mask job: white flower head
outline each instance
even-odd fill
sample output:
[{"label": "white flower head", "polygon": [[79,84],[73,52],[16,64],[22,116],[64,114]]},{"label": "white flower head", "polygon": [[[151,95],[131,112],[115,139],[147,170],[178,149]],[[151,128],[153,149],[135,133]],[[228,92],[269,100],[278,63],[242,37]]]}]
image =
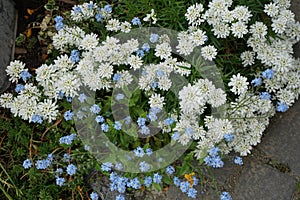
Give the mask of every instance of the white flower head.
[{"label": "white flower head", "polygon": [[238,95],[245,94],[248,88],[247,87],[249,83],[247,82],[247,78],[242,76],[238,73],[237,75],[233,75],[228,85],[229,86],[233,87],[230,89],[234,94]]}]

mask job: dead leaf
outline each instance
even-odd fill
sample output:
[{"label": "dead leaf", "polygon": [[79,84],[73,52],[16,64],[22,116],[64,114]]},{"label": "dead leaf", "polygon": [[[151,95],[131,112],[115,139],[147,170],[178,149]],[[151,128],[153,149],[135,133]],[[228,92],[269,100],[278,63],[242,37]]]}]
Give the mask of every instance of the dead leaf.
[{"label": "dead leaf", "polygon": [[32,34],[32,29],[30,28],[28,28],[25,32],[26,37],[29,38]]},{"label": "dead leaf", "polygon": [[27,13],[30,15],[32,15],[35,11],[35,9],[27,9]]}]

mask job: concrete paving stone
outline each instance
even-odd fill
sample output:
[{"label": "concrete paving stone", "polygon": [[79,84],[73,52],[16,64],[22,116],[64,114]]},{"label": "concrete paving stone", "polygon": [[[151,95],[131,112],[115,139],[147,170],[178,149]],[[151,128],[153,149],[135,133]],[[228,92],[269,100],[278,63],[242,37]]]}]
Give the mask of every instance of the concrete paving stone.
[{"label": "concrete paving stone", "polygon": [[9,63],[12,57],[12,51],[14,43],[15,31],[16,15],[16,11],[14,7],[14,4],[12,0],[0,0],[0,54],[0,93],[1,93],[8,87],[10,83],[9,84],[8,78],[5,71],[6,67]]},{"label": "concrete paving stone", "polygon": [[261,200],[290,200],[296,187],[296,180],[292,177],[286,174],[284,174],[275,169],[274,169],[267,165],[258,163],[253,161],[250,164],[246,166],[242,174],[237,182],[232,198],[235,200],[254,200],[252,199]]},{"label": "concrete paving stone", "polygon": [[300,101],[297,101],[287,112],[282,114],[278,114],[272,121],[272,122],[268,128],[264,137],[261,144],[257,148],[263,152],[267,156],[280,162],[288,165],[291,169],[294,174],[300,175],[300,144],[299,146],[300,140]]}]

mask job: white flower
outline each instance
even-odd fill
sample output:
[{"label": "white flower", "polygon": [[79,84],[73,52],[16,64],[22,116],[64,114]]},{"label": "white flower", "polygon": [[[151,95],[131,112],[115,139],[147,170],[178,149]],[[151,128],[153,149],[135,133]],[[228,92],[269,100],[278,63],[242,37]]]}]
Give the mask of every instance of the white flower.
[{"label": "white flower", "polygon": [[212,90],[209,92],[208,99],[208,103],[212,105],[212,107],[218,107],[222,105],[226,102],[226,94],[222,89],[218,88],[219,89]]},{"label": "white flower", "polygon": [[39,114],[44,120],[48,120],[49,123],[54,120],[55,120],[59,112],[57,109],[58,109],[58,105],[56,103],[49,99],[45,99],[44,102],[42,102],[38,103],[37,108],[37,114]]},{"label": "white flower", "polygon": [[127,61],[130,66],[130,68],[135,69],[133,70],[141,69],[139,68],[143,65],[143,61],[141,57],[140,56],[132,55],[128,58],[128,59]]},{"label": "white flower", "polygon": [[162,59],[166,59],[170,57],[171,56],[171,52],[172,50],[169,44],[165,42],[161,44],[157,44],[155,48],[155,56],[160,57]]},{"label": "white flower", "polygon": [[200,2],[200,4],[197,3],[193,5],[188,8],[186,13],[185,16],[188,21],[189,24],[197,25],[201,25],[199,24],[205,20],[200,19],[201,15],[201,12],[205,11],[204,10],[203,6]]},{"label": "white flower", "polygon": [[164,97],[161,97],[160,94],[156,93],[154,93],[154,95],[153,93],[149,99],[148,103],[150,104],[150,108],[157,108],[162,109],[164,104],[165,104],[164,101]]},{"label": "white flower", "polygon": [[246,22],[248,22],[249,21],[251,16],[252,16],[251,12],[247,9],[249,8],[245,6],[236,6],[234,10],[232,11],[233,13],[232,12],[233,17],[239,21]]},{"label": "white flower", "polygon": [[3,93],[5,94],[1,94],[0,97],[0,106],[5,108],[9,108],[11,103],[12,103],[13,99],[13,95],[10,93]]},{"label": "white flower", "polygon": [[243,66],[245,67],[249,65],[250,66],[254,64],[255,56],[254,58],[255,54],[256,53],[249,51],[245,51],[242,53],[241,54],[240,58],[241,56]]},{"label": "white flower", "polygon": [[277,16],[279,12],[279,8],[276,3],[268,3],[270,4],[265,4],[264,8],[264,12],[271,17],[273,17]]},{"label": "white flower", "polygon": [[247,32],[248,34],[248,30],[247,27],[245,23],[241,21],[237,21],[239,22],[232,23],[231,28],[231,29],[233,36],[234,36],[238,38],[242,38]]},{"label": "white flower", "polygon": [[163,77],[159,77],[158,82],[158,88],[165,91],[169,90],[172,85],[172,81],[166,76],[161,76]]},{"label": "white flower", "polygon": [[18,60],[14,60],[16,61],[11,61],[9,65],[5,71],[8,73],[6,74],[10,76],[9,80],[13,82],[18,82],[18,78],[19,80],[21,76],[21,72],[24,71],[28,71],[27,69],[23,69],[25,68],[25,64],[22,62]]},{"label": "white flower", "polygon": [[223,23],[219,22],[221,23],[217,23],[213,25],[213,27],[212,31],[213,31],[215,36],[218,38],[227,38],[225,37],[229,36],[230,32],[230,28],[228,24],[227,23]]},{"label": "white flower", "polygon": [[120,30],[120,23],[118,19],[112,19],[108,20],[106,27],[107,30],[110,31],[114,31],[116,32]]},{"label": "white flower", "polygon": [[117,72],[121,74],[121,78],[120,79],[116,85],[117,88],[123,88],[121,87],[126,86],[130,84],[131,84],[132,80],[133,82],[133,78],[132,76],[128,71],[124,70],[123,70],[119,72]]},{"label": "white flower", "polygon": [[233,77],[231,78],[229,83],[228,86],[232,86],[232,88],[230,90],[235,94],[239,95],[243,94],[247,91],[247,87],[249,83],[247,82],[247,78],[242,76],[238,73],[237,75],[233,75]]},{"label": "white flower", "polygon": [[120,30],[125,33],[129,33],[131,29],[131,24],[129,22],[125,21],[126,22],[122,22],[120,26]]},{"label": "white flower", "polygon": [[250,31],[249,31],[253,36],[254,37],[261,38],[265,37],[265,36],[267,33],[267,27],[264,23],[260,22],[256,22],[250,26]]},{"label": "white flower", "polygon": [[57,88],[57,92],[60,91],[64,92],[65,96],[75,97],[77,95],[77,91],[79,91],[79,87],[81,86],[81,82],[79,78],[75,73],[69,72],[64,74],[57,80],[57,82],[53,85]]},{"label": "white flower", "polygon": [[202,29],[197,29],[197,30],[192,32],[190,38],[195,45],[196,46],[200,46],[204,44],[207,39],[206,32],[201,30]]},{"label": "white flower", "polygon": [[157,20],[156,15],[153,8],[152,10],[151,8],[151,13],[146,15],[146,17],[142,19],[144,20],[142,21],[146,21],[147,22],[151,20],[152,18],[152,21],[153,19],[152,24],[156,24]]},{"label": "white flower", "polygon": [[97,35],[93,33],[85,35],[85,37],[83,38],[79,47],[79,49],[90,50],[94,49],[98,44],[98,42]]},{"label": "white flower", "polygon": [[207,45],[209,46],[202,47],[201,50],[201,55],[202,55],[204,59],[211,61],[216,58],[217,53],[217,49],[213,46],[211,45]]},{"label": "white flower", "polygon": [[272,18],[272,22],[271,26],[273,31],[278,34],[282,34],[285,30],[286,26],[286,20],[284,18],[280,17],[281,18],[273,19]]}]

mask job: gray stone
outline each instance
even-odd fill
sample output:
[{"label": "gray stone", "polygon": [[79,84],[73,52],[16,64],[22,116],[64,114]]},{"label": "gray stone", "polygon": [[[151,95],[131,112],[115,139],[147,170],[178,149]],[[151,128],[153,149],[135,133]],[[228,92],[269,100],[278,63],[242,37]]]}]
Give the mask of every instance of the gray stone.
[{"label": "gray stone", "polygon": [[6,75],[5,71],[6,67],[9,63],[12,58],[12,51],[14,44],[15,33],[16,15],[16,11],[14,7],[14,4],[12,0],[0,0],[0,20],[1,18],[0,25],[0,78],[0,93],[2,93],[9,85],[10,84]]},{"label": "gray stone", "polygon": [[236,185],[232,198],[236,200],[251,200],[255,199],[262,200],[287,200],[291,198],[296,187],[296,180],[292,177],[286,174],[284,174],[275,169],[274,169],[269,166],[264,164],[260,164],[256,162],[252,162],[250,165],[246,166]]},{"label": "gray stone", "polygon": [[300,138],[300,101],[297,101],[286,113],[278,114],[276,118],[272,120],[272,122],[268,128],[264,138],[263,137],[262,144],[258,145],[258,149],[260,150],[269,157],[287,165],[291,168],[292,172],[300,176],[300,144],[299,146]]}]

